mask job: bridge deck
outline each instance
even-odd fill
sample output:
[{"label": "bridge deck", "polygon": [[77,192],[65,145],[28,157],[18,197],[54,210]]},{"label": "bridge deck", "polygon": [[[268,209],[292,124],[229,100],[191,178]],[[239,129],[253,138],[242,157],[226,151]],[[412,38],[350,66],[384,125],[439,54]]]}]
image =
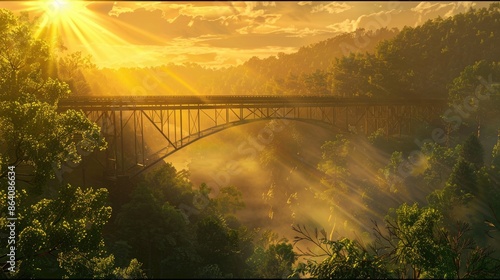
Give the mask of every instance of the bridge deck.
[{"label": "bridge deck", "polygon": [[183,109],[198,108],[223,108],[227,107],[236,108],[243,108],[257,105],[260,107],[295,107],[299,106],[303,107],[312,106],[354,106],[377,105],[431,105],[446,104],[446,99],[393,98],[371,98],[361,97],[347,98],[331,96],[252,96],[235,96],[213,95],[211,96],[103,96],[73,97],[60,100],[58,105],[61,110],[70,109],[78,109],[94,111],[107,110],[138,110],[157,109],[170,106]]}]

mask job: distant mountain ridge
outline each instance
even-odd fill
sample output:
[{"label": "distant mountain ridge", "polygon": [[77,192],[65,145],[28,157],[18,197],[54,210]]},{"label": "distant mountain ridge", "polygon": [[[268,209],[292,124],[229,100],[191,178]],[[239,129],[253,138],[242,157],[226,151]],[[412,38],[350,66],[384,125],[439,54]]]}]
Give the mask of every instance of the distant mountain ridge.
[{"label": "distant mountain ridge", "polygon": [[[399,29],[392,29],[382,28],[374,31],[362,29],[347,33],[343,33],[334,37],[306,46],[302,47],[296,52],[290,54],[278,53],[277,56],[273,56],[263,59],[253,57],[244,63],[242,67],[249,67],[261,70],[265,73],[265,68],[276,70],[285,68],[290,73],[296,75],[312,73],[317,70],[327,70],[337,58],[348,55],[351,53],[356,53],[373,52],[380,41],[393,39],[399,33]],[[274,74],[268,73],[275,77],[283,77],[283,71],[275,71]]]},{"label": "distant mountain ridge", "polygon": [[401,30],[383,28],[376,31],[359,30],[349,33],[345,33],[323,41],[300,48],[297,52],[289,54],[282,53],[262,59],[253,57],[241,65],[219,69],[206,68],[194,63],[144,68],[131,68],[90,70],[85,73],[85,79],[89,84],[93,95],[252,95],[288,95],[329,94],[344,96],[447,97],[449,84],[467,67],[481,60],[496,61],[500,60],[500,3],[492,3],[489,8],[476,9],[444,19],[436,18],[416,27],[405,27]]},{"label": "distant mountain ridge", "polygon": [[[375,31],[368,31],[361,29],[348,33],[344,33],[326,40],[300,48],[297,52],[289,54],[282,53],[262,59],[253,57],[241,65],[220,69],[212,69],[203,67],[195,63],[189,63],[182,65],[167,65],[147,68],[93,69],[85,71],[84,76],[91,88],[92,95],[111,95],[116,94],[143,95],[148,94],[149,90],[144,81],[137,77],[151,77],[157,83],[155,94],[259,94],[306,94],[310,86],[307,81],[310,80],[315,71],[327,71],[336,59],[350,53],[373,52],[379,41],[391,39],[398,34],[399,30],[383,28]],[[126,83],[113,81],[121,81],[123,76],[131,77]]]}]

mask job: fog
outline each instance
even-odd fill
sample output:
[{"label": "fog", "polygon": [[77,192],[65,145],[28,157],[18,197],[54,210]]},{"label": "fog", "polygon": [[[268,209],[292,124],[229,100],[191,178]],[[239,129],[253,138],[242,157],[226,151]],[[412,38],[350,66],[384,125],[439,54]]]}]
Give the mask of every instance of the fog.
[{"label": "fog", "polygon": [[[370,220],[379,218],[386,209],[386,203],[379,209],[367,209],[359,200],[364,195],[359,193],[337,194],[343,196],[343,205],[347,208],[332,208],[328,201],[317,195],[324,189],[319,180],[325,175],[316,168],[321,159],[321,147],[326,141],[335,139],[337,132],[317,126],[296,121],[286,121],[286,129],[277,130],[260,138],[273,121],[266,120],[229,129],[198,141],[167,157],[165,161],[170,162],[179,170],[184,169],[189,170],[191,183],[196,187],[205,182],[213,189],[212,196],[216,196],[221,187],[234,185],[241,191],[246,207],[235,214],[243,224],[249,227],[269,228],[292,241],[294,235],[292,224],[304,224],[310,227],[323,228],[333,236],[352,236],[354,231],[368,231],[371,227]],[[375,184],[374,178],[377,166],[364,166],[356,169],[351,178],[371,178],[368,183]],[[365,155],[364,160],[371,159],[381,166],[386,165],[388,156],[370,150],[371,156]],[[350,135],[353,140],[365,144],[359,148],[360,152],[371,144],[361,139],[365,136]],[[354,158],[348,164],[357,165]]]}]

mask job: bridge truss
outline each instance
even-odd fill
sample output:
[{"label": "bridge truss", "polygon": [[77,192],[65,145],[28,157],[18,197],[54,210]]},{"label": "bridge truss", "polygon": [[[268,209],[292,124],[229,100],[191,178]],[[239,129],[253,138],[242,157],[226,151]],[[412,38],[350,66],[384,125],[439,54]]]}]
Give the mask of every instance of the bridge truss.
[{"label": "bridge truss", "polygon": [[[407,135],[413,133],[417,123],[432,121],[442,113],[446,104],[445,100],[431,99],[388,99],[342,98],[327,96],[163,96],[121,97],[83,97],[60,100],[59,110],[75,109],[83,111],[87,117],[98,124],[108,143],[106,154],[106,162],[102,164],[107,176],[115,177],[121,175],[136,176],[178,150],[198,140],[231,127],[259,120],[286,119],[325,125],[329,128],[341,132],[356,132],[368,135],[381,128],[388,135]],[[151,148],[153,142],[163,141],[161,148],[155,150]]]}]

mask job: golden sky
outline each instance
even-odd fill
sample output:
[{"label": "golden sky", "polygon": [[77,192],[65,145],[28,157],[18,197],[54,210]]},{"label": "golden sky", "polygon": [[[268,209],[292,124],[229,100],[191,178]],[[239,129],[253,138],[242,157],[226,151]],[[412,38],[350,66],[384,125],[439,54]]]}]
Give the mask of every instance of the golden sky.
[{"label": "golden sky", "polygon": [[194,62],[202,65],[217,67],[241,64],[253,56],[264,58],[281,52],[288,53],[295,52],[301,47],[327,39],[343,32],[351,32],[358,28],[373,29],[384,27],[401,29],[405,25],[413,27],[438,16],[444,18],[466,11],[471,7],[477,8],[488,7],[491,2],[315,2],[307,1],[273,2],[177,2],[90,1],[49,0],[45,1],[0,1],[0,7],[12,10],[16,13],[25,10],[32,16],[39,16],[54,36],[58,36],[71,51],[81,51],[91,54],[94,62],[100,67],[140,67],[176,63]]}]

